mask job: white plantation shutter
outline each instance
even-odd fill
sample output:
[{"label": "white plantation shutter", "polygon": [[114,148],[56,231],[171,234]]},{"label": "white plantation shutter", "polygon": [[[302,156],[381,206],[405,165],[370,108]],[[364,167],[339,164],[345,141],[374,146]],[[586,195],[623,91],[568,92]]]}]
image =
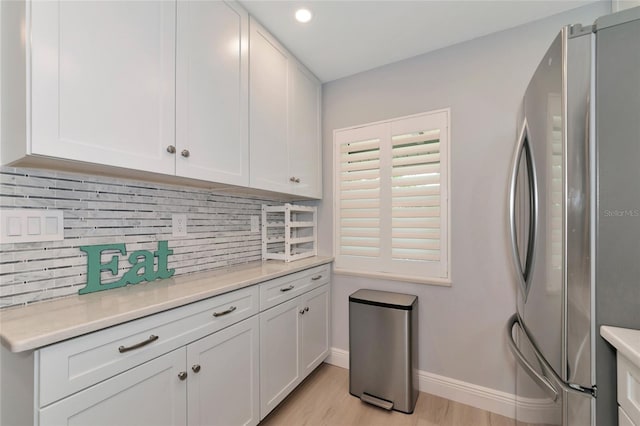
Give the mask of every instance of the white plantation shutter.
[{"label": "white plantation shutter", "polygon": [[392,137],[392,258],[414,260],[440,260],[439,250],[440,231],[440,161],[439,146],[440,130],[426,132],[419,132]]},{"label": "white plantation shutter", "polygon": [[380,251],[380,139],[368,139],[370,140],[355,141],[341,145],[340,150],[340,216],[341,228],[340,241],[341,253],[350,255],[366,257],[379,257]]},{"label": "white plantation shutter", "polygon": [[335,179],[336,269],[348,272],[384,275],[420,281],[432,279],[448,280],[448,173],[448,110],[444,110],[357,127],[335,131],[336,175]]}]

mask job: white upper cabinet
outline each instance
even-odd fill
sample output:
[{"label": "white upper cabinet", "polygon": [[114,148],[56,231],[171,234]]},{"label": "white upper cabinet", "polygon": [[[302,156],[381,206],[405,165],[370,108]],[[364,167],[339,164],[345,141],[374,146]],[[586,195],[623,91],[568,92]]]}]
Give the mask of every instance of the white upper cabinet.
[{"label": "white upper cabinet", "polygon": [[322,163],[320,126],[321,96],[321,83],[306,68],[297,61],[292,61],[290,71],[292,85],[291,96],[291,110],[289,152],[289,167],[290,173],[294,180],[292,187],[294,194],[318,198],[322,198]]},{"label": "white upper cabinet", "polygon": [[97,164],[102,172],[117,175],[128,174],[114,167],[273,191],[301,198],[322,198],[320,121],[321,83],[243,9],[237,1],[200,1],[155,0],[139,1],[15,1],[0,2],[2,13],[2,142],[0,146],[0,164],[55,167],[91,172]]},{"label": "white upper cabinet", "polygon": [[250,19],[250,81],[249,86],[250,108],[250,123],[249,127],[250,147],[251,187],[313,198],[321,198],[320,113],[321,83],[307,70],[272,36],[255,20]]},{"label": "white upper cabinet", "polygon": [[61,2],[31,2],[31,142],[27,149],[27,153],[163,173],[174,173],[174,156],[166,151],[167,146],[173,145],[175,129],[175,32],[176,12],[175,3],[158,1],[131,2],[61,1]]},{"label": "white upper cabinet", "polygon": [[248,109],[248,13],[235,3],[216,1],[179,1],[177,8],[176,129],[176,174],[180,176],[244,186],[249,185]]},{"label": "white upper cabinet", "polygon": [[268,32],[251,18],[250,27],[250,144],[251,187],[289,193],[288,152],[288,118],[289,65],[290,55]]}]

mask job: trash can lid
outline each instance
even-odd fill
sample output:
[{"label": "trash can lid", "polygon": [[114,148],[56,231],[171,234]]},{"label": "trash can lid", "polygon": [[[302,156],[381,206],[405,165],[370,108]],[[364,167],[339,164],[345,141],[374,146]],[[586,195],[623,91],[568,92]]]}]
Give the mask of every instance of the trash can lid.
[{"label": "trash can lid", "polygon": [[349,301],[352,302],[399,309],[412,310],[414,304],[417,300],[417,296],[413,295],[366,289],[360,289],[349,296]]}]

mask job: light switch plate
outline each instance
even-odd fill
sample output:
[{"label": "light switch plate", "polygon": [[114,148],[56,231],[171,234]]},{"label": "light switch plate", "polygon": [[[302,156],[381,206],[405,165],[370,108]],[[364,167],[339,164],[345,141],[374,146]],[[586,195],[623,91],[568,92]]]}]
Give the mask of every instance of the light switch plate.
[{"label": "light switch plate", "polygon": [[59,210],[39,209],[2,209],[0,212],[0,243],[11,243],[34,242],[55,241],[64,239],[63,211]]}]

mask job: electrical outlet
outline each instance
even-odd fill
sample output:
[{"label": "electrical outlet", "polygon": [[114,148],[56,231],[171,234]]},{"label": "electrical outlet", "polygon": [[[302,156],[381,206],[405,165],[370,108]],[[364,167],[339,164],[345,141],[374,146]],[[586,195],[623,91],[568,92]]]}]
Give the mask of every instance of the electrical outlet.
[{"label": "electrical outlet", "polygon": [[172,214],[172,236],[177,237],[187,236],[187,218],[186,214]]},{"label": "electrical outlet", "polygon": [[251,233],[255,233],[259,232],[259,216],[251,216]]}]

